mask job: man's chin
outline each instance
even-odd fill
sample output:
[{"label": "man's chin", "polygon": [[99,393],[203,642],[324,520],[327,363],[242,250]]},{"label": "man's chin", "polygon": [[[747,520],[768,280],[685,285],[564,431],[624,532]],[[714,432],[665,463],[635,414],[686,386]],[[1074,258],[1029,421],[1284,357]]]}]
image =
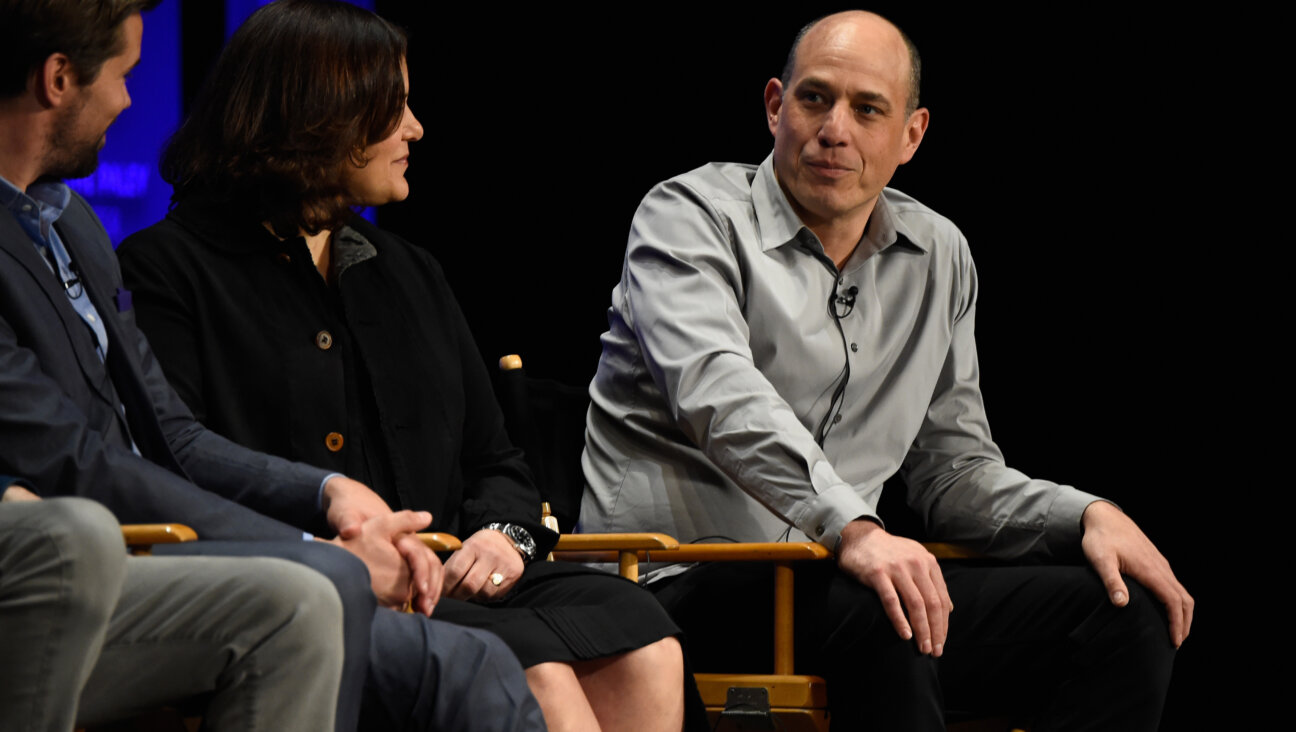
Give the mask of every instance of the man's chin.
[{"label": "man's chin", "polygon": [[83,178],[93,174],[98,166],[98,148],[90,150],[82,150],[79,155],[63,160],[56,161],[48,167],[42,178],[57,180],[69,180]]},{"label": "man's chin", "polygon": [[96,159],[85,164],[69,170],[66,175],[61,176],[66,180],[78,179],[87,177],[94,173],[97,168],[98,163],[96,155]]}]

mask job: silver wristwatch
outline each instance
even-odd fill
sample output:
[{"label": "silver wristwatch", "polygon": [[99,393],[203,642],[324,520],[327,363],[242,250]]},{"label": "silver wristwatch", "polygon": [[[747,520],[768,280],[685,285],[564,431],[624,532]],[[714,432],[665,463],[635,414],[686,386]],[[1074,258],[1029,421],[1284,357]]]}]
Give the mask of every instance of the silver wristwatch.
[{"label": "silver wristwatch", "polygon": [[494,522],[484,526],[483,529],[498,531],[502,533],[512,542],[514,547],[519,552],[525,564],[530,562],[535,558],[537,546],[534,540],[528,531],[522,527],[514,524]]}]

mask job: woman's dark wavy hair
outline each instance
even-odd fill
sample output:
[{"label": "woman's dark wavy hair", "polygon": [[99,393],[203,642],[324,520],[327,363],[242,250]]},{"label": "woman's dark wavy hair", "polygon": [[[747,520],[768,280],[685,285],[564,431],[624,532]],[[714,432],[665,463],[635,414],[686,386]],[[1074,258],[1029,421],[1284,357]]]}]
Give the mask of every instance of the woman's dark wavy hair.
[{"label": "woman's dark wavy hair", "polygon": [[173,203],[199,193],[217,196],[271,224],[277,234],[285,237],[337,228],[351,214],[341,175],[344,164],[365,165],[364,147],[391,135],[401,122],[406,96],[402,67],[407,41],[402,31],[369,11],[336,0],[281,0],[257,10],[233,35],[196,100],[188,118],[168,142],[161,159],[162,177],[173,186]]}]

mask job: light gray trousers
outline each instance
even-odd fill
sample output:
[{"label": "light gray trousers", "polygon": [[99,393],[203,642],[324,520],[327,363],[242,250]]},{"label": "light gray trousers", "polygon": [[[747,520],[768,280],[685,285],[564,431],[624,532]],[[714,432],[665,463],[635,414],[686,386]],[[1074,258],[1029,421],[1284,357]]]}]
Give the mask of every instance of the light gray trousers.
[{"label": "light gray trousers", "polygon": [[103,722],[200,694],[211,694],[203,723],[208,730],[332,730],[343,655],[341,605],[333,585],[316,571],[286,560],[257,557],[126,557],[118,524],[107,510],[89,499],[61,498],[36,502],[0,503],[0,730],[69,730],[76,725]]}]

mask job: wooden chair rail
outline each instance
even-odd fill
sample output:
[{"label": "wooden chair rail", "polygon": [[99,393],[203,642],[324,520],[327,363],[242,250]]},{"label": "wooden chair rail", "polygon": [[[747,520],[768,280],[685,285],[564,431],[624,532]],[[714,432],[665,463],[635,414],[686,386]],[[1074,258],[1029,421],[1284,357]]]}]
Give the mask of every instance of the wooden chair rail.
[{"label": "wooden chair rail", "polygon": [[924,542],[922,545],[938,559],[969,559],[984,558],[985,555],[960,545],[941,542]]},{"label": "wooden chair rail", "polygon": [[662,558],[662,561],[684,562],[703,561],[791,561],[820,560],[832,558],[832,553],[819,544],[811,542],[745,542],[729,544],[712,543],[700,544],[681,544],[679,549]]},{"label": "wooden chair rail", "polygon": [[659,533],[605,533],[601,534],[561,534],[554,551],[573,552],[585,552],[639,550],[672,551],[682,547],[674,537]]},{"label": "wooden chair rail", "polygon": [[775,674],[732,674],[696,673],[695,678],[702,696],[722,700],[728,687],[761,687],[767,689],[772,707],[796,707],[827,708],[826,685],[821,678],[812,676]]},{"label": "wooden chair rail", "polygon": [[158,544],[165,544],[189,542],[197,540],[196,532],[191,528],[182,524],[170,523],[166,524],[130,524],[122,526],[123,539],[126,546],[131,553],[141,556],[151,554],[151,546]]},{"label": "wooden chair rail", "polygon": [[[603,562],[614,561],[618,549],[638,549],[638,560],[671,563],[706,561],[797,561],[830,559],[834,555],[821,545],[811,542],[750,542],[726,544],[715,543],[697,544],[677,544],[677,548],[666,545],[670,537],[662,534],[572,534],[562,535],[555,549],[556,557],[569,561]],[[923,545],[938,559],[971,559],[984,557],[979,553],[959,545],[937,542],[928,542]],[[662,545],[649,547],[619,544],[612,538],[604,542],[601,537],[650,536],[661,537]]]},{"label": "wooden chair rail", "polygon": [[[668,563],[679,563],[705,561],[797,561],[829,559],[833,555],[820,545],[812,543],[772,543],[703,544],[679,544],[675,547],[665,546],[635,552],[638,560]],[[584,535],[563,535],[555,550],[555,557],[566,561],[605,562],[615,561],[618,553],[611,548],[595,549],[596,541],[576,549],[577,544],[567,542],[569,537],[579,537]]]},{"label": "wooden chair rail", "polygon": [[461,541],[456,537],[447,533],[435,532],[418,533],[417,535],[424,544],[435,552],[444,552],[455,551],[461,548]]},{"label": "wooden chair rail", "polygon": [[123,537],[126,544],[130,546],[165,543],[179,543],[197,540],[196,532],[191,528],[182,524],[168,523],[166,524],[130,524],[122,526]]}]

